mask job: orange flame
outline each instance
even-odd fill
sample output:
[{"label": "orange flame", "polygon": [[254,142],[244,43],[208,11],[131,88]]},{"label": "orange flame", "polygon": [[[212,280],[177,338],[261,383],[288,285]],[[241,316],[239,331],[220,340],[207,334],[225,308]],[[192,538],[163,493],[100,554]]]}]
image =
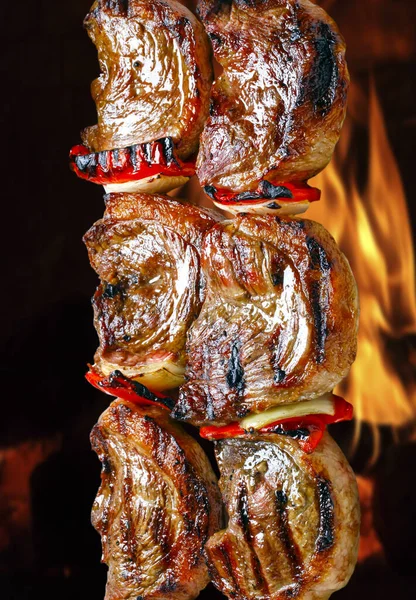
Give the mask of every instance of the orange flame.
[{"label": "orange flame", "polygon": [[[386,349],[386,340],[416,332],[415,265],[406,199],[397,164],[390,146],[380,105],[373,82],[370,87],[369,108],[369,163],[367,184],[363,192],[358,189],[355,173],[342,177],[341,167],[352,162],[348,157],[353,126],[351,117],[347,119],[341,139],[331,164],[310,183],[322,189],[322,200],[309,210],[307,216],[322,223],[331,232],[350,261],[360,293],[361,312],[357,359],[342,390],[354,404],[357,424],[355,441],[358,440],[362,419],[372,425],[376,436],[378,425],[403,426],[416,418],[416,382],[406,389]],[[378,451],[375,444],[375,458]]]}]

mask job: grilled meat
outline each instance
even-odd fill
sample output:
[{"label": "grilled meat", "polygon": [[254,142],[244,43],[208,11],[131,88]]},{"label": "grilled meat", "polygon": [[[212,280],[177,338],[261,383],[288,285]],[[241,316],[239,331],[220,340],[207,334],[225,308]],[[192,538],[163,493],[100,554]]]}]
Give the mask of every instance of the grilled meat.
[{"label": "grilled meat", "polygon": [[183,381],[185,336],[188,328],[199,312],[202,300],[199,248],[201,244],[203,233],[215,223],[215,216],[207,211],[161,196],[142,194],[112,194],[107,197],[107,208],[103,219],[94,224],[84,237],[91,263],[102,280],[93,299],[96,328],[99,336],[100,346],[95,357],[97,370],[106,375],[117,369],[154,390],[164,390],[176,387]]},{"label": "grilled meat", "polygon": [[196,597],[209,581],[203,554],[205,541],[221,526],[220,497],[215,476],[208,460],[199,445],[176,424],[171,421],[165,411],[149,407],[143,408],[125,401],[117,400],[102,414],[91,435],[92,445],[102,464],[101,485],[93,507],[92,515],[93,525],[102,536],[103,560],[109,567],[105,600],[164,600],[188,600]]},{"label": "grilled meat", "polygon": [[214,584],[227,596],[235,600],[286,600],[292,598],[303,600],[325,599],[348,582],[356,562],[359,536],[359,505],[355,478],[344,456],[329,434],[325,435],[317,450],[309,456],[300,450],[296,441],[285,436],[271,435],[221,441],[216,443],[216,453],[221,473],[220,486],[229,516],[228,529],[216,533],[209,541],[206,548]]},{"label": "grilled meat", "polygon": [[97,48],[101,74],[92,84],[92,95],[97,107],[98,124],[83,131],[83,142],[94,152],[125,147],[171,136],[181,159],[196,151],[200,132],[209,110],[209,98],[212,79],[211,51],[208,39],[201,24],[189,10],[174,0],[96,0],[84,22],[89,35]]},{"label": "grilled meat", "polygon": [[305,180],[322,170],[329,162],[345,116],[347,91],[349,79],[344,57],[345,44],[335,24],[324,11],[307,0],[229,0],[199,0],[198,10],[213,45],[215,57],[225,71],[213,84],[210,116],[203,131],[197,165],[197,173],[202,184],[239,191],[255,190],[261,178],[277,182]]},{"label": "grilled meat", "polygon": [[186,383],[182,386],[174,412],[175,417],[199,425],[223,425],[240,419],[250,413],[260,412],[278,404],[314,399],[329,391],[345,377],[355,357],[358,319],[356,284],[347,261],[328,232],[319,224],[312,221],[281,219],[270,216],[240,215],[233,220],[218,223],[205,235],[202,252],[202,266],[207,279],[206,297],[200,315],[189,330],[187,344]]}]

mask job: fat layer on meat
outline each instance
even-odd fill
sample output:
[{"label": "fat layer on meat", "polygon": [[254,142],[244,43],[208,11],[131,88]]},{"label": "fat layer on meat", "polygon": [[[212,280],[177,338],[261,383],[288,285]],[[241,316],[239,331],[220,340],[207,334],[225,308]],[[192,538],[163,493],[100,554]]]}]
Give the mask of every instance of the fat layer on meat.
[{"label": "fat layer on meat", "polygon": [[182,159],[197,151],[199,135],[208,114],[210,89],[212,80],[211,50],[207,36],[201,24],[187,8],[174,0],[96,0],[84,22],[88,33],[97,48],[101,74],[93,83],[91,89],[97,110],[98,125],[86,128],[82,134],[84,143],[94,152],[125,147],[171,136]]},{"label": "fat layer on meat", "polygon": [[185,357],[184,350],[187,330],[199,312],[203,296],[199,252],[204,232],[216,222],[216,216],[208,211],[161,196],[144,194],[110,194],[106,199],[106,210],[103,219],[94,224],[84,237],[91,264],[102,280],[93,298],[94,320],[100,343],[96,356],[96,366],[106,375],[117,368],[127,376],[136,378],[149,387],[160,390],[176,387],[183,379]]},{"label": "fat layer on meat", "polygon": [[181,388],[174,416],[197,425],[221,425],[238,420],[250,413],[261,412],[279,404],[314,399],[331,390],[346,376],[356,354],[358,318],[358,304],[356,284],[347,260],[323,225],[307,220],[278,218],[270,216],[240,215],[233,220],[216,224],[204,237],[202,252],[202,266],[206,279],[206,296],[200,314],[188,331],[186,381]]},{"label": "fat layer on meat", "polygon": [[192,600],[207,584],[209,579],[204,557],[204,546],[207,540],[221,525],[221,504],[216,479],[208,460],[199,445],[180,426],[171,421],[166,413],[156,408],[139,406],[122,400],[115,400],[101,416],[91,435],[91,443],[102,464],[101,485],[94,503],[92,513],[93,525],[101,535],[103,552],[102,559],[108,566],[108,573],[105,600]]},{"label": "fat layer on meat", "polygon": [[198,11],[213,43],[214,55],[223,68],[223,73],[214,81],[210,114],[202,134],[197,166],[197,174],[202,184],[237,191],[255,190],[261,177],[271,181],[303,181],[313,176],[324,168],[330,159],[346,114],[346,97],[349,79],[345,58],[345,45],[336,25],[324,10],[306,0],[232,0],[225,2],[217,0],[199,0]]},{"label": "fat layer on meat", "polygon": [[300,600],[323,600],[347,584],[356,563],[359,537],[359,504],[355,477],[343,454],[331,437],[327,433],[313,454],[307,455],[298,447],[298,442],[285,436],[269,435],[227,440],[216,442],[216,454],[221,473],[220,484],[229,519],[226,529],[215,534],[209,541],[206,547],[210,570],[214,583],[225,595],[234,600],[286,600],[291,597]]}]

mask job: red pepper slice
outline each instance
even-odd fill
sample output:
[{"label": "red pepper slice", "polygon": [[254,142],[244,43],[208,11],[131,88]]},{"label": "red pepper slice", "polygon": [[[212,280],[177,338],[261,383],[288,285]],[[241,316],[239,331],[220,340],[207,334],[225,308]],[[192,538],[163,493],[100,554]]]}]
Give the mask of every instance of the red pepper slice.
[{"label": "red pepper slice", "polygon": [[138,144],[121,149],[116,149],[99,152],[92,152],[84,145],[75,145],[70,152],[70,168],[81,178],[97,184],[103,185],[133,181],[159,175],[191,177],[195,174],[195,161],[183,162],[175,154],[174,146],[171,138],[163,138],[154,142],[143,144]]},{"label": "red pepper slice", "polygon": [[166,410],[172,410],[174,402],[171,398],[162,394],[156,394],[140,383],[125,376],[118,370],[113,371],[108,377],[104,377],[90,366],[90,371],[86,373],[85,377],[89,383],[98,389],[110,395],[142,405],[155,405]]},{"label": "red pepper slice", "polygon": [[255,191],[238,193],[224,189],[218,189],[213,186],[204,186],[205,193],[215,201],[224,205],[237,204],[263,204],[268,200],[272,203],[282,201],[286,203],[306,201],[312,202],[320,200],[321,192],[318,188],[311,187],[305,182],[270,182],[262,180]]},{"label": "red pepper slice", "polygon": [[216,440],[228,438],[246,434],[246,430],[240,427],[239,422],[234,422],[227,425],[219,427],[217,426],[208,426],[200,428],[200,436],[206,439],[211,440]]},{"label": "red pepper slice", "polygon": [[[335,406],[335,415],[330,415],[324,414],[290,418],[271,423],[258,430],[258,433],[278,433],[285,434],[298,439],[299,444],[306,453],[310,453],[314,451],[322,438],[326,427],[329,424],[352,419],[353,415],[353,406],[342,398],[338,396],[334,395],[332,396]],[[211,426],[201,428],[200,433],[201,437],[211,440],[216,440],[246,435],[252,433],[243,429],[237,421],[221,427]]]}]

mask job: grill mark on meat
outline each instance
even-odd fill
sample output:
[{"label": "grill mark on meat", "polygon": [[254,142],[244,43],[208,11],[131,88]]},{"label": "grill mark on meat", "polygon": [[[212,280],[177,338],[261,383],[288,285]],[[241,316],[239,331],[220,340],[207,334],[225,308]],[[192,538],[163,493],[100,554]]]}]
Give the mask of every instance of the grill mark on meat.
[{"label": "grill mark on meat", "polygon": [[[215,420],[214,400],[211,394],[210,385],[206,385],[206,412],[208,420]],[[202,352],[203,356],[204,371],[204,379],[209,382],[210,378],[211,363],[210,360],[210,350],[208,345],[204,345]]]},{"label": "grill mark on meat", "polygon": [[127,425],[126,420],[131,414],[131,409],[125,404],[121,404],[115,408],[110,406],[110,410],[111,410],[114,417],[117,422],[118,428],[119,433],[124,436],[127,435],[128,429]]},{"label": "grill mark on meat", "polygon": [[137,548],[136,531],[133,525],[133,509],[132,505],[133,499],[133,485],[131,472],[129,462],[124,466],[125,472],[123,480],[124,515],[121,519],[120,524],[121,543],[123,544],[123,550],[126,555],[133,562],[136,558]]},{"label": "grill mark on meat", "polygon": [[170,563],[170,550],[171,542],[168,538],[168,532],[166,528],[166,523],[167,517],[165,509],[161,507],[157,507],[154,511],[152,525],[149,530],[153,538],[155,544],[158,544],[162,551],[163,555],[163,563],[165,567],[168,567]]},{"label": "grill mark on meat", "polygon": [[269,592],[267,583],[263,575],[260,561],[253,546],[253,538],[250,529],[250,518],[246,483],[241,481],[238,488],[237,507],[239,520],[247,546],[250,552],[251,558],[251,564],[256,580],[256,586],[257,590],[265,594]]},{"label": "grill mark on meat", "polygon": [[242,590],[236,577],[234,571],[233,563],[231,559],[233,549],[232,544],[226,536],[218,548],[219,552],[221,553],[222,561],[222,566],[226,571],[229,577],[233,584],[236,591],[236,597],[239,598],[238,593],[242,594],[242,597],[244,597],[244,590]]},{"label": "grill mark on meat", "polygon": [[317,27],[313,40],[315,51],[315,58],[309,74],[302,82],[300,90],[300,96],[297,105],[301,104],[310,98],[313,102],[314,110],[324,116],[329,112],[336,96],[337,88],[339,81],[339,72],[337,64],[337,58],[334,52],[334,48],[336,44],[336,40],[328,24],[320,22]]},{"label": "grill mark on meat", "polygon": [[172,593],[176,590],[178,586],[176,581],[174,579],[173,574],[169,573],[167,575],[166,581],[159,587],[159,591],[162,593]]},{"label": "grill mark on meat", "polygon": [[231,355],[228,364],[228,368],[226,376],[226,380],[229,388],[235,390],[239,396],[244,393],[245,385],[244,369],[241,363],[240,354],[241,342],[235,339],[232,344],[231,351]]},{"label": "grill mark on meat", "polygon": [[317,352],[316,360],[319,365],[325,360],[325,350],[326,338],[328,333],[327,326],[327,313],[329,305],[329,291],[330,265],[327,255],[323,247],[313,237],[307,237],[306,242],[310,257],[310,270],[316,272],[316,277],[311,282],[309,288],[311,300],[311,305],[313,313],[315,330],[315,340]]},{"label": "grill mark on meat", "polygon": [[319,510],[319,532],[316,544],[316,549],[318,553],[322,552],[329,549],[334,544],[335,538],[334,513],[334,505],[331,493],[331,485],[329,481],[319,476],[317,483],[317,498]]},{"label": "grill mark on meat", "polygon": [[[269,342],[269,352],[270,364],[272,368],[274,373],[273,382],[277,385],[286,383],[286,371],[280,367],[281,355],[281,329],[277,328],[275,332],[273,333]],[[273,284],[276,285],[274,282],[274,278],[273,273],[271,276]],[[289,378],[290,381],[293,378]]]},{"label": "grill mark on meat", "polygon": [[279,538],[284,546],[292,572],[293,579],[299,583],[302,573],[302,562],[300,550],[294,540],[289,521],[287,510],[287,506],[288,500],[287,496],[283,490],[277,490],[275,493],[275,505],[278,517]]}]

